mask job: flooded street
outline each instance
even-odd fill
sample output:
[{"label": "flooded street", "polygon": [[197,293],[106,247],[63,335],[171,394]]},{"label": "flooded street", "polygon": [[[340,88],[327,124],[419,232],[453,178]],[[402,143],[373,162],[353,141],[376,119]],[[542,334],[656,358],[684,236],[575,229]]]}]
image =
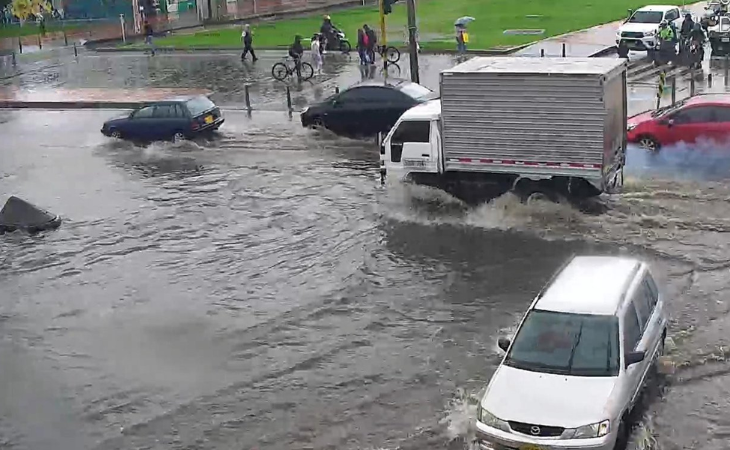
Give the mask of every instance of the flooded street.
[{"label": "flooded street", "polygon": [[[650,398],[644,417],[634,433],[633,449],[652,441],[660,449],[724,449],[730,424],[728,344],[730,215],[729,160],[713,149],[668,148],[655,159],[632,147],[625,195],[604,199],[608,212],[592,216],[555,204],[522,205],[509,195],[472,210],[434,190],[380,185],[376,144],[305,130],[281,109],[281,86],[262,79],[254,90],[268,107],[248,115],[228,108],[222,132],[211,141],[137,147],[102,137],[98,127],[120,111],[0,111],[0,194],[19,196],[65,217],[60,230],[41,235],[8,234],[0,240],[0,448],[17,450],[196,449],[469,449],[475,400],[499,362],[498,336],[509,334],[544,283],[570,254],[631,254],[650,259],[669,297],[671,357],[676,367],[660,397]],[[44,82],[51,67],[14,78],[4,86],[95,87],[136,83],[125,57],[100,65],[83,81],[66,74]],[[180,85],[217,86],[217,103],[233,108],[240,105],[241,86],[189,71]],[[358,80],[349,67],[301,93],[302,104],[326,91]],[[434,89],[439,77],[436,68],[422,81]],[[451,65],[448,56],[424,64]]]}]

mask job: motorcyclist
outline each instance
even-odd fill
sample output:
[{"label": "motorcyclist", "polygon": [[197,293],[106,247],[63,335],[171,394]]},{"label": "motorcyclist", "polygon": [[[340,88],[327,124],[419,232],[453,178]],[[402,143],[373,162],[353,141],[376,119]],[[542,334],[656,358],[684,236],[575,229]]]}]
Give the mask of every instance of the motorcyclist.
[{"label": "motorcyclist", "polygon": [[301,41],[302,37],[300,35],[296,35],[294,41],[290,46],[288,52],[289,56],[294,60],[295,64],[295,68],[298,78],[301,79],[301,60],[304,50]]},{"label": "motorcyclist", "polygon": [[690,42],[694,43],[697,47],[697,52],[698,54],[693,62],[696,64],[701,64],[701,62],[704,58],[704,46],[706,39],[705,33],[703,29],[699,23],[695,23],[693,28],[690,34]]},{"label": "motorcyclist", "polygon": [[680,53],[684,53],[688,49],[692,32],[695,24],[690,13],[687,13],[682,23],[679,34],[680,34]]},{"label": "motorcyclist", "polygon": [[670,27],[667,21],[663,20],[660,24],[659,31],[657,36],[659,41],[658,44],[658,52],[661,60],[669,59],[673,60],[676,55],[675,43],[676,37],[674,30]]},{"label": "motorcyclist", "polygon": [[332,23],[330,15],[324,15],[322,24],[320,28],[320,33],[325,37],[326,43],[326,47],[329,49],[333,49],[339,47],[337,32],[339,31]]}]

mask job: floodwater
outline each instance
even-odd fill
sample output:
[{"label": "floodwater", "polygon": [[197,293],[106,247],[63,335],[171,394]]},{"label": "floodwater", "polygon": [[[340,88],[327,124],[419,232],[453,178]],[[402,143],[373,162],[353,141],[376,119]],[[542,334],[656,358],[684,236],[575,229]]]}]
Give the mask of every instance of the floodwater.
[{"label": "floodwater", "polygon": [[433,190],[380,185],[376,145],[305,130],[283,113],[255,112],[252,118],[230,111],[221,134],[212,142],[152,145],[143,149],[102,137],[96,127],[114,112],[1,111],[0,194],[19,196],[65,217],[60,230],[31,237],[16,232],[0,238],[0,448],[26,450],[146,449],[467,449],[470,444],[475,399],[498,363],[497,337],[510,332],[547,278],[571,254],[633,254],[651,261],[670,299],[672,358],[677,367],[660,398],[652,398],[634,436],[638,446],[655,438],[663,449],[724,449],[729,426],[727,343],[729,270],[730,190],[718,172],[719,159],[693,158],[693,171],[685,169],[691,150],[669,149],[653,161],[632,148],[627,194],[608,200],[608,213],[589,217],[562,205],[521,205],[508,196],[472,210]]}]

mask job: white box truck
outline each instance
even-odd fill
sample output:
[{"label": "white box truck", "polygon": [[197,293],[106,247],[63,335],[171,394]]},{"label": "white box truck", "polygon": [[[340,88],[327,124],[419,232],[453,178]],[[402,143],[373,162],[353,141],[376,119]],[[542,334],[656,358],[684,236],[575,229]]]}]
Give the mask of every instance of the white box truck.
[{"label": "white box truck", "polygon": [[540,197],[556,200],[560,197],[580,199],[619,191],[623,183],[627,125],[626,63],[623,59],[594,58],[476,57],[441,73],[440,86],[441,98],[416,106],[404,113],[383,140],[380,151],[382,175],[442,189],[467,202],[481,202],[512,190],[524,200]]}]

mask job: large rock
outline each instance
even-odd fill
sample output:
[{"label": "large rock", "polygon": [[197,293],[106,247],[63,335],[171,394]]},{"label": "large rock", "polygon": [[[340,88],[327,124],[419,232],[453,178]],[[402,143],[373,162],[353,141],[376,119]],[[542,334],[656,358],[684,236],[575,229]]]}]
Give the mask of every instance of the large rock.
[{"label": "large rock", "polygon": [[11,196],[0,211],[0,233],[10,232],[18,230],[23,230],[32,233],[57,228],[61,223],[61,218],[31,204],[15,196]]}]

